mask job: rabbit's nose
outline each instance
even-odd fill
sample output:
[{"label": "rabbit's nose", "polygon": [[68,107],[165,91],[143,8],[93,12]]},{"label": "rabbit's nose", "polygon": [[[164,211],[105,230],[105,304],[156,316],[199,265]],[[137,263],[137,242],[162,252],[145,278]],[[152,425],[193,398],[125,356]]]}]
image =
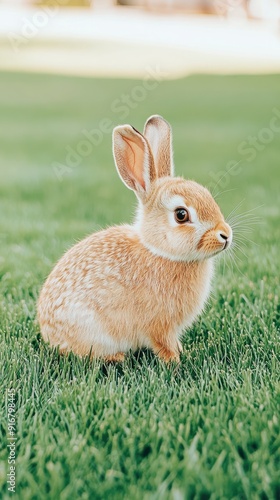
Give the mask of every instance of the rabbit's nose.
[{"label": "rabbit's nose", "polygon": [[216,234],[217,238],[220,243],[224,244],[224,248],[226,248],[231,243],[232,239],[232,231],[230,227],[226,224],[225,223],[221,229],[220,227]]},{"label": "rabbit's nose", "polygon": [[229,237],[229,236],[221,232],[220,231],[219,235],[223,240],[227,241]]}]

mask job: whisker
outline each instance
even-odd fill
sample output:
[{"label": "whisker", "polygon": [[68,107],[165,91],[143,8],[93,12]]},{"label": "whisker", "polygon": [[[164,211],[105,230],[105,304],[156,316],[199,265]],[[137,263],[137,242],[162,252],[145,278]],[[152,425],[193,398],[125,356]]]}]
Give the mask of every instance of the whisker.
[{"label": "whisker", "polygon": [[[233,217],[232,218],[243,216],[245,216],[251,214],[255,211],[259,209],[264,207],[266,205],[262,204],[246,211],[241,214],[237,214]],[[244,198],[230,213],[227,217],[227,220],[231,218],[231,216],[233,216],[236,211],[241,205],[245,200]]]},{"label": "whisker", "polygon": [[236,235],[240,235],[249,233],[253,232],[257,225],[257,224],[253,225],[244,225],[232,226],[231,224],[231,228],[235,236]]},{"label": "whisker", "polygon": [[237,219],[237,220],[241,218],[249,218],[247,219],[253,218],[251,219],[257,218],[261,218],[260,216],[253,213],[242,212],[244,213],[236,214],[232,214],[229,218],[228,216],[227,220],[233,220]]},{"label": "whisker", "polygon": [[247,224],[252,222],[257,223],[261,223],[262,219],[259,217],[253,216],[255,217],[249,216],[251,217],[245,216],[239,216],[241,217],[236,217],[232,219],[228,220],[228,223],[232,225],[242,223]]},{"label": "whisker", "polygon": [[248,238],[248,234],[249,236],[252,232],[252,230],[248,230],[244,231],[233,230],[233,240],[242,239],[242,240],[246,240],[250,241],[250,238]]},{"label": "whisker", "polygon": [[236,245],[235,244],[235,248],[240,252],[247,258],[245,259],[249,259],[248,255],[246,254],[240,246]]},{"label": "whisker", "polygon": [[245,248],[243,247],[247,248],[247,242],[245,237],[235,237],[233,240],[231,249],[232,248],[238,247]]},{"label": "whisker", "polygon": [[230,216],[235,213],[245,200],[245,198],[239,202],[228,215],[227,218],[228,220]]},{"label": "whisker", "polygon": [[[239,161],[232,165],[232,167],[224,172],[224,173],[220,178],[214,187],[213,190],[213,192],[220,183],[223,178],[229,174],[231,170],[241,163],[242,160],[240,159]],[[213,193],[213,197],[215,198],[215,196]]]},{"label": "whisker", "polygon": [[231,253],[230,256],[231,261],[233,262],[237,269],[239,271],[241,275],[247,279],[249,278],[241,271],[241,270],[239,266],[236,261],[237,259],[237,258],[236,254]]},{"label": "whisker", "polygon": [[[241,251],[241,248],[236,244],[237,245],[233,246],[231,250],[233,251],[230,253],[234,254],[235,258],[236,257],[241,263],[242,259],[241,260],[237,252]],[[245,255],[246,258],[249,258],[247,257],[249,256]]]},{"label": "whisker", "polygon": [[237,222],[237,221],[233,224],[229,224],[233,231],[237,232],[241,232],[252,231],[256,227],[261,225],[261,223],[257,221],[241,221]]},{"label": "whisker", "polygon": [[237,221],[242,220],[261,220],[263,219],[259,216],[254,214],[250,211],[248,211],[243,213],[234,215],[233,214],[229,217],[227,217],[227,219],[228,223]]},{"label": "whisker", "polygon": [[242,230],[246,229],[250,229],[252,228],[252,224],[255,225],[259,224],[258,223],[257,221],[246,222],[244,221],[243,223],[239,222],[238,224],[237,220],[234,224],[231,224],[231,227],[237,230],[239,229]]},{"label": "whisker", "polygon": [[247,215],[241,215],[240,213],[240,215],[233,217],[230,219],[228,219],[228,223],[232,223],[231,224],[242,222],[247,223],[252,221],[259,222],[263,219],[257,216]]},{"label": "whisker", "polygon": [[223,278],[225,274],[225,265],[226,263],[225,254],[223,254]]},{"label": "whisker", "polygon": [[234,274],[233,264],[229,254],[227,257],[225,254],[225,261],[226,267],[230,273],[231,277],[235,275]]},{"label": "whisker", "polygon": [[231,188],[233,189],[223,190],[225,191],[220,191],[216,194],[214,195],[216,196],[212,196],[216,199],[219,198],[217,197],[225,193],[237,190],[237,188]]},{"label": "whisker", "polygon": [[244,240],[249,243],[252,243],[258,247],[260,246],[256,241],[252,240],[251,239],[246,237],[247,236],[240,236],[240,239],[239,237],[234,235],[234,240],[232,241],[237,241],[239,243],[243,243],[245,246],[245,244]]}]

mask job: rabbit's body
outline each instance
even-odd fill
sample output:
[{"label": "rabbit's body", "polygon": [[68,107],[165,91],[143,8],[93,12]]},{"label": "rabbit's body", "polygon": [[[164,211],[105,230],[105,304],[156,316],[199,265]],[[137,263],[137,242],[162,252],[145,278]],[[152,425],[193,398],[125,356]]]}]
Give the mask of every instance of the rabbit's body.
[{"label": "rabbit's body", "polygon": [[157,115],[147,121],[143,135],[129,125],[118,127],[114,130],[114,154],[116,166],[120,176],[127,187],[135,192],[139,201],[137,217],[134,225],[114,227],[94,234],[77,244],[64,255],[50,274],[41,292],[38,304],[38,317],[43,338],[62,352],[72,351],[81,356],[101,357],[110,360],[122,360],[126,351],[148,346],[165,361],[178,360],[181,347],[180,336],[185,328],[190,326],[202,309],[209,294],[214,256],[229,246],[232,238],[231,228],[226,224],[218,206],[207,189],[194,182],[174,177],[171,144],[171,131],[167,122]]},{"label": "rabbit's body", "polygon": [[39,318],[43,338],[54,346],[59,346],[62,351],[72,351],[81,356],[90,354],[94,357],[112,357],[117,354],[143,347],[162,349],[168,338],[169,349],[174,353],[183,329],[189,326],[201,311],[209,292],[212,272],[212,261],[208,260],[193,262],[172,261],[154,254],[141,243],[139,235],[133,226],[112,227],[94,234],[77,244],[64,255],[50,275],[41,294],[39,304]]}]

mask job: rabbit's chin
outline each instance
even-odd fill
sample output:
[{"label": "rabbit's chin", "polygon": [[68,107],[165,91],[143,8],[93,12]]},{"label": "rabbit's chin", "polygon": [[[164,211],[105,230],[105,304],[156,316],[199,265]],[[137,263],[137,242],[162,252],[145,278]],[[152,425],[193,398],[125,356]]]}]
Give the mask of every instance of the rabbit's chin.
[{"label": "rabbit's chin", "polygon": [[229,245],[225,245],[224,247],[213,251],[208,254],[205,254],[204,259],[206,259],[213,258],[218,256],[228,249],[230,247],[230,243]]},{"label": "rabbit's chin", "polygon": [[211,259],[218,256],[219,255],[231,246],[229,245],[225,245],[224,247],[209,251],[201,251],[201,250],[190,252],[185,256],[183,256],[179,259],[177,260],[181,260],[187,262],[199,262]]},{"label": "rabbit's chin", "polygon": [[217,252],[211,253],[207,253],[199,251],[189,251],[185,253],[176,254],[163,250],[145,242],[144,245],[153,255],[167,259],[176,262],[193,262],[204,261],[216,256],[216,255],[222,251],[220,250]]}]

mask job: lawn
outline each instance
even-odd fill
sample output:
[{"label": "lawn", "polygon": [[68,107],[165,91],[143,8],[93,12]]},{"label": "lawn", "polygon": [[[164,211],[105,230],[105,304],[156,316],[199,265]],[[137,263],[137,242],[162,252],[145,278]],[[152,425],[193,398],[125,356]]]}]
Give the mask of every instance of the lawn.
[{"label": "lawn", "polygon": [[[16,396],[16,498],[23,499],[190,499],[280,499],[280,447],[279,420],[280,416],[279,253],[280,76],[195,76],[176,81],[161,82],[141,100],[135,100],[135,86],[142,86],[142,82],[1,73],[0,78],[0,239],[0,280],[1,382],[3,397],[0,433],[0,497],[8,498],[6,475],[8,471],[7,424],[7,388],[14,388]],[[100,122],[105,118],[115,125],[128,122],[141,129],[146,118],[153,113],[162,114],[173,125],[176,172],[212,187],[225,214],[240,214],[235,263],[228,257],[218,263],[212,297],[205,312],[185,336],[182,360],[178,367],[166,367],[148,351],[129,355],[123,365],[111,366],[70,357],[63,359],[41,342],[36,316],[36,302],[41,285],[57,259],[76,241],[101,227],[131,220],[135,206],[134,196],[122,184],[115,171],[111,150],[111,135],[107,130],[90,154],[77,155],[85,138],[83,130],[100,129]],[[124,93],[130,97],[130,108],[116,110]],[[76,153],[75,165],[69,167],[68,148]],[[255,141],[249,151],[247,141]],[[238,166],[227,172],[235,162]]]}]

